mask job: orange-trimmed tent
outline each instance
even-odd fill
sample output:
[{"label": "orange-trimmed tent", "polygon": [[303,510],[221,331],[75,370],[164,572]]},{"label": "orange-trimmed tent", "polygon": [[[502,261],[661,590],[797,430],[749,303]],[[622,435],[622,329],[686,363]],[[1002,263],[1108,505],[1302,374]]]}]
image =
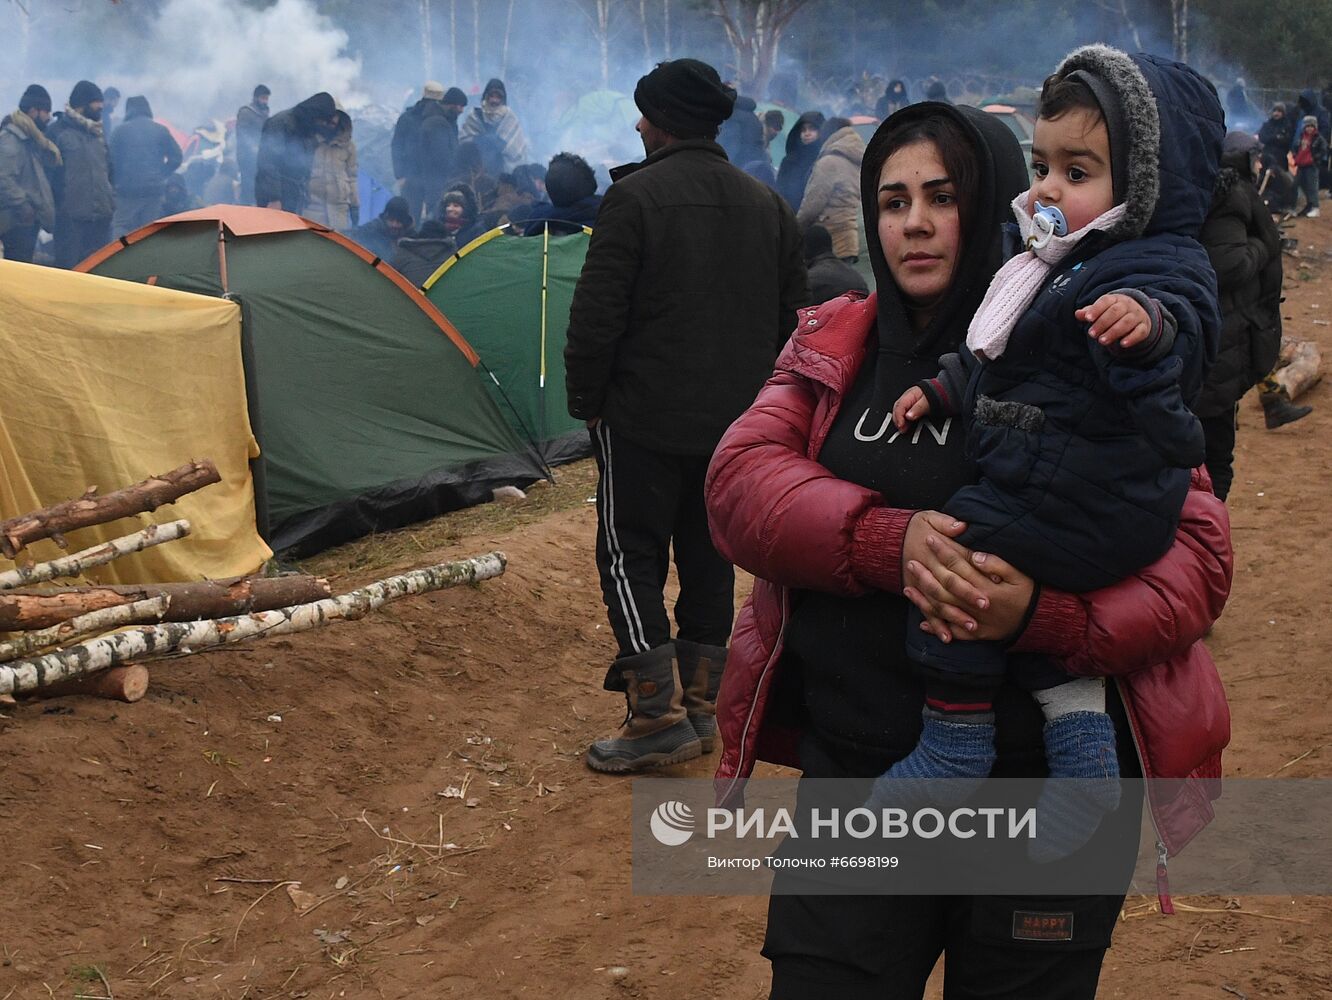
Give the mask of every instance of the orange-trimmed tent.
[{"label": "orange-trimmed tent", "polygon": [[435,306],[379,258],[343,236],[293,214],[261,208],[220,205],[159,220],[120,238],[81,263],[79,270],[181,290],[230,297],[241,303],[252,423],[263,454],[256,487],[267,539],[275,550],[308,553],[367,533],[391,528],[486,499],[496,485],[528,483],[542,475],[530,446],[516,436],[482,384],[474,351]]}]

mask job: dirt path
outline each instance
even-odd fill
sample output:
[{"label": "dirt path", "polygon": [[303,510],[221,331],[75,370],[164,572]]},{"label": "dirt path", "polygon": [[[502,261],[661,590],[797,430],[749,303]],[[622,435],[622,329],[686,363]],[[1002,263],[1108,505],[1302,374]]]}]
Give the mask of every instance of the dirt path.
[{"label": "dirt path", "polygon": [[[768,967],[757,954],[766,917],[764,899],[636,898],[630,894],[629,784],[587,772],[580,759],[587,742],[618,722],[620,702],[598,689],[602,668],[613,651],[592,568],[593,511],[584,504],[502,533],[481,526],[412,562],[503,548],[512,560],[506,576],[483,585],[402,602],[362,623],[160,664],[148,699],[133,707],[79,699],[23,705],[0,718],[0,746],[8,766],[0,790],[0,839],[9,847],[0,885],[0,1000],[107,996],[102,974],[117,998],[475,997],[765,997]],[[1331,459],[1332,392],[1322,385],[1309,396],[1316,414],[1280,432],[1267,433],[1253,398],[1243,403],[1232,511],[1237,557],[1233,597],[1211,640],[1232,700],[1235,732],[1225,765],[1231,775],[1332,776],[1332,680],[1324,666],[1329,524],[1324,509]],[[1187,899],[1188,910],[1166,919],[1131,897],[1106,965],[1101,996],[1211,1000],[1332,997],[1332,900],[1301,898]],[[1319,340],[1332,363],[1331,222],[1299,222],[1302,258],[1288,258],[1288,331]],[[707,775],[712,763],[698,760],[675,773]]]}]

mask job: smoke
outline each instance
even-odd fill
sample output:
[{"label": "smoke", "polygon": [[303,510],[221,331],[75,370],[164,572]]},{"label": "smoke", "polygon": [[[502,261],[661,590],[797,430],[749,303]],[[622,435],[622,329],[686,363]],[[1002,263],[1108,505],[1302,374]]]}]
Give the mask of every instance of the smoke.
[{"label": "smoke", "polygon": [[273,110],[288,107],[317,92],[326,90],[345,106],[357,106],[368,101],[360,86],[361,59],[348,54],[349,35],[315,10],[310,0],[281,0],[263,11],[244,6],[236,0],[168,0],[132,66],[126,67],[116,81],[123,95],[147,94],[158,114],[188,128],[219,114],[229,114],[249,100],[254,86],[262,82],[271,88]]}]

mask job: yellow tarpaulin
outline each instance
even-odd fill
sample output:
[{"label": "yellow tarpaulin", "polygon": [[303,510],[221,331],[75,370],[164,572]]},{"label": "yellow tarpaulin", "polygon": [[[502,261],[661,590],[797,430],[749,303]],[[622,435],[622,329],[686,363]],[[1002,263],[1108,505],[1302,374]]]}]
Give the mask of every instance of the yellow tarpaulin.
[{"label": "yellow tarpaulin", "polygon": [[[78,496],[93,484],[103,494],[201,458],[213,459],[223,480],[153,512],[68,534],[68,553],[152,524],[186,517],[194,527],[190,536],[118,560],[90,572],[89,579],[105,583],[165,582],[223,578],[255,572],[272,554],[256,531],[254,491],[247,460],[259,454],[247,414],[238,304],[226,300],[67,271],[0,261],[0,518],[8,518]],[[24,551],[38,562],[62,555],[54,543],[44,540]],[[0,558],[0,570],[12,566]]]}]

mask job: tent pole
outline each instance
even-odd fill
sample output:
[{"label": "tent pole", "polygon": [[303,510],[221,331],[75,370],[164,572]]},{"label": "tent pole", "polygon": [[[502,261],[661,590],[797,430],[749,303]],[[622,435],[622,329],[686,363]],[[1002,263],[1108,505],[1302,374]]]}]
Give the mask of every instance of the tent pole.
[{"label": "tent pole", "polygon": [[549,220],[545,220],[543,227],[543,243],[540,328],[540,377],[539,388],[541,400],[540,418],[541,424],[542,442],[548,441],[546,411],[546,383],[547,367],[546,362],[547,340],[547,303],[549,236]]}]

